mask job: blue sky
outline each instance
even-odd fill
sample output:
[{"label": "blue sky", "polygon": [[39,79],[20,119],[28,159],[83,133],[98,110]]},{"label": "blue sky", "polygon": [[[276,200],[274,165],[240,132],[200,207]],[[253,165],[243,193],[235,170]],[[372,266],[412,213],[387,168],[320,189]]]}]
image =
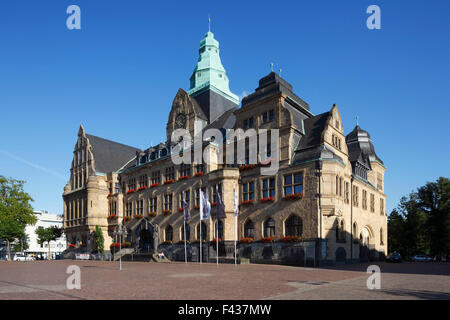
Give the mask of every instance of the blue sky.
[{"label": "blue sky", "polygon": [[[229,77],[231,90],[239,96],[253,92],[261,78],[270,72],[270,63],[283,70],[281,75],[293,85],[295,93],[309,103],[314,114],[328,111],[334,102],[338,105],[347,135],[353,128],[358,114],[361,127],[370,133],[378,155],[383,159],[387,168],[385,180],[388,213],[396,206],[400,198],[425,183],[450,174],[449,158],[450,80],[449,1],[401,1],[360,0],[350,1],[153,1],[47,0],[35,1],[9,0],[0,2],[0,131],[0,174],[27,181],[25,188],[35,199],[33,207],[56,213],[63,213],[62,190],[67,181],[78,128],[82,123],[88,133],[141,148],[158,143],[163,135],[171,104],[178,88],[189,89],[189,78],[197,61],[199,43],[208,28],[208,14],[212,21],[211,28],[220,43],[222,61]],[[81,30],[67,30],[66,25],[66,7],[76,3],[81,9]],[[367,8],[371,3],[381,7],[381,30],[370,30],[366,28]]]}]

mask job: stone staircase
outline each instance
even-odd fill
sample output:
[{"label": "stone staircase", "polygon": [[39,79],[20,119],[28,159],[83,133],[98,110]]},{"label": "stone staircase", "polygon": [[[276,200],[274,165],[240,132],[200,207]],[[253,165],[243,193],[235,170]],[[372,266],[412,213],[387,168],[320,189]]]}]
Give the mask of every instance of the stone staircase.
[{"label": "stone staircase", "polygon": [[120,251],[118,251],[114,253],[114,259],[112,260],[116,261],[119,260],[119,259],[121,256],[123,261],[124,259],[124,257],[133,253],[134,252],[134,248],[124,248]]}]

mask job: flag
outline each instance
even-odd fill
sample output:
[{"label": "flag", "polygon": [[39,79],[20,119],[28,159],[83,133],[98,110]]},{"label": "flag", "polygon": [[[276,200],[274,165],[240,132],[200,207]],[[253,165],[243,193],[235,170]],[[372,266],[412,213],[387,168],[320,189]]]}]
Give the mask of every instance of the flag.
[{"label": "flag", "polygon": [[183,207],[184,221],[186,221],[186,222],[190,220],[191,216],[189,209],[189,205],[184,199],[183,201]]},{"label": "flag", "polygon": [[226,217],[225,210],[225,206],[222,200],[218,189],[216,185],[217,202],[216,207],[217,205],[216,214],[216,219],[225,219]]},{"label": "flag", "polygon": [[239,212],[238,203],[238,195],[236,190],[236,186],[234,184],[234,215],[237,216],[238,216],[238,210]]},{"label": "flag", "polygon": [[206,192],[204,194],[202,190],[200,190],[200,220],[208,220],[210,217],[211,206],[209,201],[208,196]]}]

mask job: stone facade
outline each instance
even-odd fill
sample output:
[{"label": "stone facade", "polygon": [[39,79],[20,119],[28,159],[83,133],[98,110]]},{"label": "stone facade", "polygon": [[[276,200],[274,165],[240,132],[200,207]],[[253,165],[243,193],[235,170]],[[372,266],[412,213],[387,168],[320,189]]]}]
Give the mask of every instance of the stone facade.
[{"label": "stone facade", "polygon": [[[175,96],[166,127],[167,141],[143,151],[89,135],[80,127],[71,170],[71,178],[64,191],[64,225],[69,243],[91,250],[91,236],[97,224],[103,229],[106,248],[118,240],[113,231],[121,222],[129,228],[128,241],[137,249],[165,250],[170,256],[179,256],[179,244],[184,238],[184,222],[181,210],[183,197],[188,201],[192,217],[188,225],[186,238],[190,241],[190,258],[198,246],[193,244],[199,237],[198,189],[205,189],[212,203],[211,219],[204,222],[202,238],[208,242],[213,240],[218,233],[226,248],[234,244],[234,240],[251,237],[256,243],[240,246],[240,255],[254,261],[264,261],[263,252],[267,246],[275,253],[271,258],[274,262],[294,264],[313,257],[314,265],[383,258],[387,247],[387,218],[385,210],[384,178],[385,166],[376,154],[369,134],[357,126],[349,135],[345,136],[338,108],[335,104],[329,111],[315,116],[307,103],[295,95],[290,84],[273,72],[259,81],[259,87],[242,101],[242,105],[233,107],[234,98],[230,100],[226,108],[216,106],[213,100],[198,99],[208,88],[222,99],[230,99],[229,91],[225,93],[211,83],[202,84],[200,96],[194,85],[188,93],[181,88]],[[175,165],[170,155],[179,141],[171,141],[172,132],[179,128],[186,128],[191,134],[195,134],[194,121],[201,121],[206,129],[215,128],[226,132],[231,129],[255,129],[259,137],[263,129],[279,131],[278,150],[270,146],[269,164],[259,155],[252,167],[246,157],[243,163],[225,164],[226,150],[222,142],[202,141],[202,145],[184,150],[195,161],[191,164]],[[215,193],[217,185],[225,206],[226,219],[220,220],[218,230],[215,226]],[[240,202],[236,238],[234,219],[234,186],[237,186]],[[280,168],[273,175],[265,176],[262,169],[276,160]],[[194,156],[199,148],[210,160],[203,164]],[[302,242],[291,244],[283,242],[283,237],[294,236]],[[257,241],[271,236],[276,243],[262,244]],[[102,152],[109,152],[115,149],[120,156],[105,157]],[[213,50],[216,42],[209,31],[207,35]],[[230,257],[230,249],[225,249],[221,255]],[[202,63],[202,75],[209,71]],[[154,245],[156,237],[160,246]],[[199,76],[195,71],[191,78]]]}]

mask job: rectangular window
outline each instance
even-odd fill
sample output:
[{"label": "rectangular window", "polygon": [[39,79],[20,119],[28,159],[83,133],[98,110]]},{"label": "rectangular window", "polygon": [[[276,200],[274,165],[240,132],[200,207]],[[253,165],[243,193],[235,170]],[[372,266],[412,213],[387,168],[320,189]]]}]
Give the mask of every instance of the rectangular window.
[{"label": "rectangular window", "polygon": [[250,200],[254,200],[254,182],[243,183],[243,200],[245,201]]},{"label": "rectangular window", "polygon": [[347,203],[348,205],[349,201],[349,183],[347,182],[345,182],[345,203]]},{"label": "rectangular window", "polygon": [[262,198],[267,198],[276,196],[275,195],[275,178],[266,178],[268,179],[263,179],[262,188]]},{"label": "rectangular window", "polygon": [[383,215],[385,214],[385,212],[384,199],[382,198],[380,198],[380,214]]},{"label": "rectangular window", "polygon": [[134,178],[132,178],[128,180],[128,191],[131,190],[136,190],[136,179]]},{"label": "rectangular window", "polygon": [[195,165],[196,173],[204,173],[204,165],[203,163],[201,164],[197,164]]},{"label": "rectangular window", "polygon": [[111,195],[112,193],[112,183],[109,183],[109,188],[108,186],[109,192]]},{"label": "rectangular window", "polygon": [[117,181],[115,184],[115,192],[116,194],[119,193],[120,189],[120,185]]},{"label": "rectangular window", "polygon": [[370,210],[371,212],[375,212],[375,199],[374,194],[370,194]]},{"label": "rectangular window", "polygon": [[191,166],[188,164],[184,164],[184,163],[180,165],[179,172],[179,178],[184,177],[189,177],[191,174]]},{"label": "rectangular window", "polygon": [[262,115],[262,121],[263,123],[267,123],[268,121],[268,112],[264,112]]},{"label": "rectangular window", "polygon": [[362,208],[365,210],[367,210],[367,192],[368,191],[364,190],[362,192]]},{"label": "rectangular window", "polygon": [[269,112],[269,121],[273,121],[274,119],[274,111],[272,108]]},{"label": "rectangular window", "polygon": [[174,180],[175,176],[174,172],[174,168],[173,166],[171,167],[167,167],[165,170],[165,182],[170,180]]},{"label": "rectangular window", "polygon": [[248,119],[245,119],[243,122],[243,126],[244,130],[247,129],[248,129]]},{"label": "rectangular window", "polygon": [[139,185],[140,188],[145,187],[149,186],[148,185],[148,178],[146,174],[140,176]]},{"label": "rectangular window", "polygon": [[295,173],[287,175],[284,176],[284,196],[286,196],[292,194],[302,194],[303,190],[303,175],[300,171],[299,173]]},{"label": "rectangular window", "polygon": [[377,175],[377,187],[379,190],[383,190],[383,179],[381,174],[379,172]]},{"label": "rectangular window", "polygon": [[151,184],[154,184],[161,183],[161,175],[159,170],[155,171],[153,171],[151,177]]},{"label": "rectangular window", "polygon": [[249,128],[253,128],[254,124],[254,118],[252,117],[249,118],[244,120],[243,123],[244,130],[248,129]]},{"label": "rectangular window", "polygon": [[150,198],[150,213],[155,212],[157,212],[157,197],[152,197],[154,198]]},{"label": "rectangular window", "polygon": [[126,216],[130,217],[131,215],[132,217],[132,202],[127,202],[126,205]]},{"label": "rectangular window", "polygon": [[357,207],[358,207],[359,203],[358,194],[359,196],[359,188],[357,186],[353,186],[353,205]]},{"label": "rectangular window", "polygon": [[172,210],[172,194],[165,194],[164,197],[164,210]]},{"label": "rectangular window", "polygon": [[141,199],[142,200],[137,200],[136,203],[136,214],[141,215],[143,215],[143,200]]}]

